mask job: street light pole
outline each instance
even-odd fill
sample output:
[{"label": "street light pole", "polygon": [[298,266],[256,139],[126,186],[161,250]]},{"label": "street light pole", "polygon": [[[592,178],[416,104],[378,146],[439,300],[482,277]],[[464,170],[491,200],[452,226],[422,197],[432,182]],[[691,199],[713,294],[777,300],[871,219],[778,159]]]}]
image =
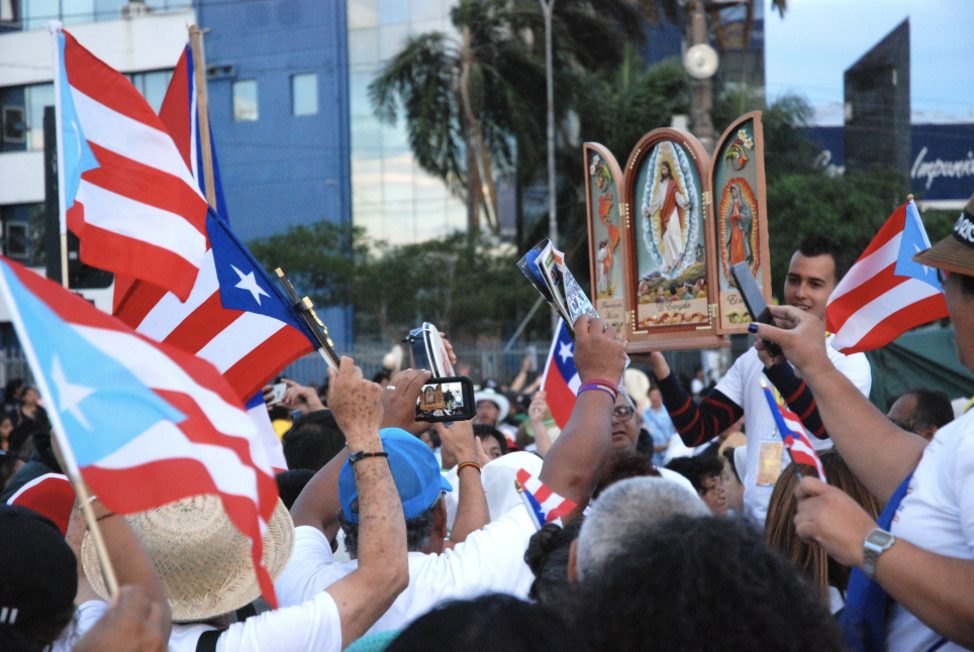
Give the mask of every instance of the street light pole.
[{"label": "street light pole", "polygon": [[546,79],[547,101],[547,154],[549,205],[549,238],[553,245],[557,246],[558,229],[557,224],[555,152],[554,98],[553,94],[552,45],[552,16],[555,0],[539,0],[542,9],[545,27]]}]

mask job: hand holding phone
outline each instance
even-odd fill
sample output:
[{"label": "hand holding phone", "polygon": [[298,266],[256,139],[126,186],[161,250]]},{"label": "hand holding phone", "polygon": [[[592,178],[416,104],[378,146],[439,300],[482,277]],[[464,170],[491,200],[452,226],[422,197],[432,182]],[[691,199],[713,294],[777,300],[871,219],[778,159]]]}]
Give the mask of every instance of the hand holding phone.
[{"label": "hand holding phone", "polygon": [[[770,312],[747,264],[742,262],[735,264],[731,267],[731,274],[754,321],[777,326]],[[767,340],[762,340],[763,346],[768,353],[775,357],[783,355],[782,349],[776,344]]]}]

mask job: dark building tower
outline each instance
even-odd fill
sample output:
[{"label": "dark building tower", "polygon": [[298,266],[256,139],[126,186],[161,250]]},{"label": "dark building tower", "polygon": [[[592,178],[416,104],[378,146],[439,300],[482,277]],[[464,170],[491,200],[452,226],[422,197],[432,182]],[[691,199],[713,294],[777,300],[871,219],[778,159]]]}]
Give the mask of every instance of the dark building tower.
[{"label": "dark building tower", "polygon": [[874,164],[880,164],[891,167],[905,175],[909,173],[911,149],[910,130],[910,40],[909,19],[906,19],[848,69],[844,72],[845,118],[844,142],[846,169],[865,169]]}]

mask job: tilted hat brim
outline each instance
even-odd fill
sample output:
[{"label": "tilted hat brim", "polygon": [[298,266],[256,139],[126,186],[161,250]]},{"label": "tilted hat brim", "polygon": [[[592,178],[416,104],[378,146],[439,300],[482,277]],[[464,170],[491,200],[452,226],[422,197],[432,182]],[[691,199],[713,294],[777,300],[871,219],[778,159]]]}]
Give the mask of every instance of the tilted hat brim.
[{"label": "tilted hat brim", "polygon": [[[204,620],[233,611],[247,604],[261,594],[251,560],[249,542],[229,521],[217,496],[200,495],[171,503],[156,509],[129,515],[125,517],[156,566],[171,608],[173,621],[183,622]],[[263,559],[271,576],[276,577],[288,562],[293,545],[294,525],[286,508],[279,499],[263,538]],[[108,598],[96,550],[89,533],[85,533],[81,549],[81,560],[87,577],[96,593],[103,598]]]},{"label": "tilted hat brim", "polygon": [[918,263],[958,274],[974,276],[974,249],[962,243],[951,234],[941,240],[929,248],[915,255],[912,259]]}]

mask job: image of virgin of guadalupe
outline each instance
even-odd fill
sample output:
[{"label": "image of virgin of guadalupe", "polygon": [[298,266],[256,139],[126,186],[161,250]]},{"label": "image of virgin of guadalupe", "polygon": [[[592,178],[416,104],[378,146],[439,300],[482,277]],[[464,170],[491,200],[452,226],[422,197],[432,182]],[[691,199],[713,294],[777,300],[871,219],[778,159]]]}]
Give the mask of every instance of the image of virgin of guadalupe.
[{"label": "image of virgin of guadalupe", "polygon": [[642,203],[643,235],[646,248],[657,263],[660,274],[667,278],[676,278],[695,262],[694,249],[691,245],[697,238],[697,222],[696,192],[692,176],[687,166],[681,164],[681,151],[671,143],[664,141],[658,145],[651,159],[651,175],[647,175],[645,190]]},{"label": "image of virgin of guadalupe", "polygon": [[754,259],[751,249],[751,232],[753,221],[753,217],[749,206],[742,198],[740,187],[736,184],[731,184],[730,189],[731,199],[727,210],[726,221],[729,232],[727,243],[728,259],[731,266],[738,263],[745,262],[750,265]]}]

